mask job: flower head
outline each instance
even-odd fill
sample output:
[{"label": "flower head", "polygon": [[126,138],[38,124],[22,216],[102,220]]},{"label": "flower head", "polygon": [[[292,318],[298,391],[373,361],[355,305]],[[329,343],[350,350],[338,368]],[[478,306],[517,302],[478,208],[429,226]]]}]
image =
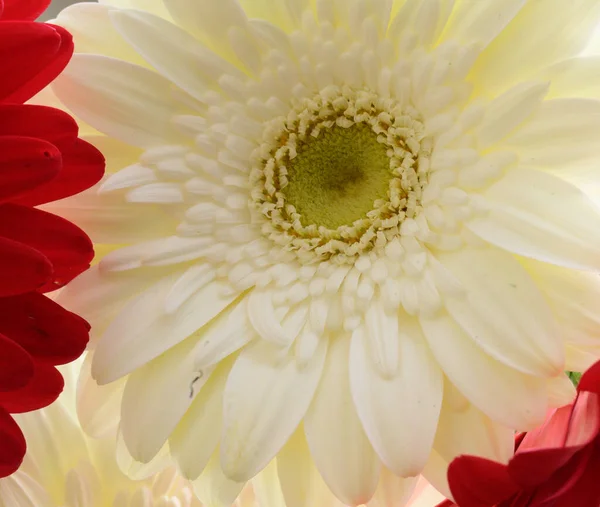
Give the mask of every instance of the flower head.
[{"label": "flower head", "polygon": [[[512,454],[512,428],[529,429],[542,422],[549,405],[567,402],[574,393],[563,369],[578,370],[598,352],[598,280],[590,272],[600,268],[600,216],[583,178],[596,163],[600,115],[597,84],[583,87],[576,76],[595,68],[598,60],[579,57],[600,14],[596,0],[578,0],[575,7],[556,0],[524,1],[211,0],[111,1],[97,5],[79,4],[64,11],[56,21],[74,32],[80,50],[53,90],[76,116],[104,135],[95,135],[114,171],[97,189],[57,210],[67,217],[79,212],[97,242],[119,247],[65,290],[63,301],[90,319],[95,327],[91,373],[120,410],[101,412],[119,424],[127,447],[136,459],[147,462],[166,444],[188,478],[196,479],[210,462],[238,489],[275,459],[286,497],[298,498],[303,488],[285,480],[314,465],[333,494],[350,506],[367,502],[387,479],[426,473],[443,490],[446,464],[459,453],[471,452],[504,461]],[[82,420],[105,425],[86,401]]]},{"label": "flower head", "polygon": [[95,184],[103,175],[104,159],[97,149],[78,138],[78,126],[66,112],[47,107],[23,104],[53,80],[67,63],[73,52],[72,38],[65,28],[32,22],[47,5],[49,1],[0,1],[0,157],[0,478],[17,470],[25,452],[25,439],[10,414],[34,410],[50,404],[62,390],[63,380],[55,365],[72,361],[82,353],[88,341],[89,324],[42,294],[59,288],[87,268],[93,256],[92,243],[83,231],[66,220],[35,207],[74,194]]},{"label": "flower head", "polygon": [[496,463],[482,458],[471,456],[459,456],[449,466],[449,481],[454,498],[461,507],[507,507],[517,505],[540,507],[553,505],[568,506],[595,507],[600,504],[600,488],[597,479],[600,468],[600,361],[584,374],[578,387],[578,395],[572,403],[553,411],[542,426],[518,438],[515,456],[506,464]]}]

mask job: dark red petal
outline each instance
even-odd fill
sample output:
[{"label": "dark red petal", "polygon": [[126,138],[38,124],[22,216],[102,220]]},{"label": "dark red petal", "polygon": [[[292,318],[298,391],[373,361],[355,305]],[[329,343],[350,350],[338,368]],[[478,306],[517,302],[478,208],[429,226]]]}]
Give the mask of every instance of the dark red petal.
[{"label": "dark red petal", "polygon": [[10,20],[35,20],[46,10],[49,5],[51,0],[3,0],[4,6],[4,11],[0,13],[0,17],[3,21]]},{"label": "dark red petal", "polygon": [[593,365],[583,374],[577,387],[578,391],[586,391],[593,392],[600,395],[600,360]]},{"label": "dark red petal", "polygon": [[445,500],[435,506],[436,507],[457,507],[455,503],[450,500]]},{"label": "dark red petal", "polygon": [[80,139],[66,139],[56,142],[56,146],[60,149],[63,161],[62,169],[56,178],[10,201],[33,206],[59,200],[78,193],[91,187],[99,181],[104,174],[105,160],[100,151],[90,144]]},{"label": "dark red petal", "polygon": [[27,101],[56,78],[64,68],[72,56],[73,50],[73,42],[72,37],[64,28],[53,25],[23,21],[0,22],[0,77],[0,102],[18,104]]},{"label": "dark red petal", "polygon": [[6,410],[0,408],[0,478],[10,475],[16,471],[22,463],[26,450],[26,444],[25,439],[18,425]]},{"label": "dark red petal", "polygon": [[23,104],[6,104],[0,106],[0,136],[11,136],[37,138],[47,141],[53,144],[66,138],[76,139],[78,133],[78,127],[76,121],[67,113],[58,109],[41,105]]},{"label": "dark red petal", "polygon": [[460,507],[492,507],[516,493],[519,489],[510,476],[506,465],[475,456],[460,456],[452,461],[448,469],[448,481],[453,496]]},{"label": "dark red petal", "polygon": [[34,367],[32,359],[27,351],[17,343],[0,332],[0,391],[8,391],[22,388],[32,379]]},{"label": "dark red petal", "polygon": [[39,251],[50,261],[53,267],[53,277],[43,286],[41,290],[53,290],[65,284],[83,271],[88,268],[94,254],[92,242],[82,230],[67,220],[47,212],[10,203],[0,205],[0,237],[4,237],[26,245]]},{"label": "dark red petal", "polygon": [[9,337],[35,358],[54,365],[68,363],[79,357],[84,351],[89,339],[89,326],[85,320],[63,308],[58,304],[42,294],[36,293],[31,293],[9,298],[0,299],[0,332]]},{"label": "dark red petal", "polygon": [[52,279],[53,270],[50,261],[40,252],[32,248],[17,242],[4,238],[0,237],[0,297],[10,296],[36,290],[46,285],[47,282]]},{"label": "dark red petal", "polygon": [[54,366],[37,361],[34,361],[34,374],[32,380],[24,387],[20,389],[8,392],[0,392],[0,407],[4,407],[9,413],[16,413],[27,412],[39,409],[49,405],[57,399],[64,387],[64,382],[63,378],[59,372]]},{"label": "dark red petal", "polygon": [[58,148],[45,140],[23,137],[0,136],[0,202],[12,198],[35,188],[55,178],[60,172],[62,165],[62,157]]}]

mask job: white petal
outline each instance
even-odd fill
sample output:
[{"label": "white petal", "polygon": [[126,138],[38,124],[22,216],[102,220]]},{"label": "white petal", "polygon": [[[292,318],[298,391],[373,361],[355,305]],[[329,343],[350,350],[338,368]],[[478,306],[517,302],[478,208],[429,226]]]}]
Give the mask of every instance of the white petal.
[{"label": "white petal", "polygon": [[120,417],[120,410],[123,391],[125,384],[125,379],[121,379],[108,385],[99,386],[91,376],[91,365],[93,352],[89,352],[86,356],[82,365],[77,387],[77,416],[83,430],[89,435],[95,438],[101,438],[116,434]]},{"label": "white petal", "polygon": [[499,2],[474,2],[470,0],[457,0],[446,28],[441,37],[441,41],[455,40],[464,45],[477,43],[484,47],[498,35],[519,11],[527,0],[503,0]]},{"label": "white petal", "polygon": [[585,47],[588,39],[598,23],[598,17],[600,6],[596,0],[574,0],[566,10],[564,0],[540,0],[532,2],[528,2],[497,37],[487,46],[474,67],[472,75],[476,89],[488,94],[495,94],[511,85],[528,78],[545,66],[577,54]]},{"label": "white petal", "polygon": [[576,389],[569,377],[565,373],[549,380],[547,386],[549,403],[550,407],[560,407],[572,403],[576,395]]},{"label": "white petal", "polygon": [[[376,492],[372,499],[367,503],[367,507],[401,507],[405,505],[411,496],[417,482],[417,477],[402,478],[395,475],[384,467],[381,472],[380,481]],[[430,504],[425,507],[430,507]]]},{"label": "white petal", "polygon": [[376,491],[381,465],[364,431],[351,398],[349,379],[349,351],[350,345],[348,336],[341,336],[332,340],[322,378],[312,404],[305,418],[305,433],[312,456],[321,475],[333,493],[343,502],[350,505],[358,505],[368,502]]},{"label": "white petal", "polygon": [[444,29],[453,8],[454,0],[426,0],[419,2],[406,1],[392,20],[389,29],[387,37],[395,41],[408,34],[414,34],[423,45],[428,46],[436,42],[440,34]]},{"label": "white petal", "polygon": [[540,104],[548,90],[549,84],[544,82],[530,81],[515,86],[491,102],[485,109],[485,116],[476,131],[480,149],[485,149],[507,135],[527,118]]},{"label": "white petal", "polygon": [[298,428],[278,454],[277,458],[278,475],[286,507],[298,507],[315,506],[332,507],[337,501],[319,474],[311,455],[302,429]]},{"label": "white petal", "polygon": [[171,19],[167,9],[165,8],[163,0],[98,0],[100,4],[104,5],[113,6],[124,9],[134,9],[148,12],[168,20]]},{"label": "white petal", "polygon": [[126,195],[126,201],[134,203],[165,204],[176,204],[184,202],[185,199],[181,185],[177,183],[162,182],[151,183],[137,187],[129,191]]},{"label": "white petal", "polygon": [[279,482],[277,471],[277,464],[274,459],[252,482],[256,503],[262,507],[287,507],[283,495]]},{"label": "white petal", "polygon": [[459,251],[439,254],[438,259],[462,284],[466,291],[465,297],[446,297],[444,303],[450,314],[472,339],[491,356],[518,370],[534,375],[553,376],[562,371],[564,354],[558,328],[551,311],[542,294],[528,273],[512,255],[495,248],[465,248]]},{"label": "white petal", "polygon": [[93,3],[79,3],[69,6],[60,12],[54,23],[64,27],[73,35],[76,53],[87,53],[104,55],[144,66],[147,65],[142,58],[121,36],[113,27],[109,17],[110,7]]},{"label": "white petal", "polygon": [[454,408],[450,403],[446,403],[446,393],[444,407],[443,405],[431,460],[426,467],[423,474],[432,485],[443,494],[450,498],[446,475],[448,465],[454,458],[462,454],[466,454],[484,457],[502,463],[507,463],[513,454],[514,446],[514,431],[491,420],[470,404],[463,404]]},{"label": "white petal", "polygon": [[192,403],[193,397],[204,385],[212,372],[212,368],[199,372],[195,372],[193,356],[190,352],[195,345],[195,340],[189,339],[177,345],[129,375],[123,395],[121,407],[121,432],[128,449],[134,459],[146,463],[156,455]]},{"label": "white petal", "polygon": [[[134,459],[131,455],[124,441],[120,431],[117,436],[116,449],[116,453],[112,448],[110,456],[111,460],[115,453],[118,467],[128,478],[138,481],[150,478],[172,464],[167,444],[163,446],[152,460],[147,463],[143,463]],[[103,442],[102,440],[96,440],[92,442],[93,449],[93,453],[97,455],[104,453],[101,449]]]},{"label": "white petal", "polygon": [[584,57],[580,56],[561,61],[541,71],[539,76],[543,79],[547,79],[551,82],[548,96],[551,98],[572,96],[573,97],[591,98],[600,99],[600,56],[596,55]]},{"label": "white petal", "polygon": [[582,161],[598,161],[598,154],[597,147],[600,142],[600,100],[576,98],[546,100],[540,106],[519,129],[500,144],[518,153],[522,164],[531,165],[542,168],[555,168],[559,170]]},{"label": "white petal", "polygon": [[101,384],[109,383],[131,372],[179,343],[209,322],[229,305],[236,297],[222,295],[225,287],[221,284],[214,282],[200,290],[174,313],[168,315],[164,309],[165,297],[180,274],[165,278],[131,301],[126,306],[112,322],[100,340],[93,360],[92,373],[95,379]]},{"label": "white petal", "polygon": [[223,393],[231,363],[226,364],[221,365],[213,372],[208,380],[195,396],[194,401],[169,438],[169,446],[171,454],[175,459],[183,475],[190,480],[195,480],[203,471],[217,447],[221,436]]},{"label": "white petal", "polygon": [[544,419],[547,407],[547,398],[545,381],[522,373],[495,360],[485,354],[449,317],[442,316],[434,319],[422,319],[421,324],[432,351],[444,372],[468,400],[492,418],[508,426],[528,429],[538,424]]},{"label": "white petal", "polygon": [[233,367],[228,379],[224,396],[223,435],[221,447],[221,460],[224,472],[229,477],[239,480],[248,480],[262,470],[281,448],[292,434],[304,416],[312,399],[323,369],[327,346],[326,340],[322,340],[318,350],[310,364],[301,370],[292,354],[282,357],[272,345],[262,341],[247,347],[240,354]]},{"label": "white petal", "polygon": [[566,369],[569,371],[584,372],[596,362],[600,356],[600,347],[578,346],[567,344],[566,347]]},{"label": "white petal", "polygon": [[216,449],[211,458],[208,464],[198,479],[193,482],[194,491],[202,504],[211,507],[231,507],[235,500],[242,490],[246,483],[233,481],[224,474],[219,459],[219,449]]},{"label": "white petal", "polygon": [[469,229],[483,239],[506,250],[541,261],[577,269],[587,269],[596,271],[600,270],[600,214],[594,203],[579,189],[565,180],[546,172],[521,167],[511,170],[499,181],[486,190],[483,194],[490,209],[485,215],[475,217],[466,224]]},{"label": "white petal", "polygon": [[121,170],[104,180],[98,190],[99,193],[101,193],[133,187],[158,181],[156,175],[152,169],[139,164],[133,164]]},{"label": "white petal", "polygon": [[365,315],[365,328],[360,335],[365,335],[358,340],[365,345],[365,360],[370,361],[371,365],[375,366],[377,374],[381,375],[386,379],[390,379],[396,377],[399,366],[398,354],[400,347],[399,343],[400,339],[398,316],[396,312],[386,311],[382,302],[379,298],[373,298],[370,303]]},{"label": "white petal", "polygon": [[400,345],[395,351],[399,367],[395,376],[385,378],[380,374],[369,356],[368,339],[361,327],[353,333],[350,354],[350,383],[354,402],[360,419],[368,437],[384,465],[397,475],[406,477],[418,475],[426,463],[433,441],[442,400],[443,386],[443,376],[428,347],[417,321],[404,314],[400,319],[400,335],[396,337]]},{"label": "white petal", "polygon": [[194,97],[201,101],[206,93],[223,74],[241,77],[241,72],[203,46],[189,34],[175,25],[155,16],[137,11],[115,11],[110,15],[116,27],[126,40],[130,42],[149,63],[163,75]]},{"label": "white petal", "polygon": [[181,140],[181,135],[170,119],[175,115],[181,112],[177,103],[172,97],[173,85],[163,77],[145,68],[123,61],[98,55],[75,54],[67,68],[53,84],[53,88],[57,96],[72,112],[103,133],[133,145],[143,147],[164,144],[175,144]]},{"label": "white petal", "polygon": [[20,470],[18,470],[10,476],[3,478],[0,484],[0,504],[4,506],[27,507],[54,507],[55,503],[52,500],[47,490],[46,486],[42,484],[30,475]]},{"label": "white petal", "polygon": [[583,272],[529,260],[525,260],[524,266],[531,274],[551,305],[553,312],[562,328],[561,334],[564,341],[587,345],[600,345],[600,316],[598,312],[600,297],[600,278],[597,273]]},{"label": "white petal", "polygon": [[281,28],[289,29],[300,26],[302,15],[305,10],[309,8],[309,0],[238,0],[251,20],[255,19],[266,20]]},{"label": "white petal", "polygon": [[92,267],[77,277],[61,290],[56,300],[62,306],[86,319],[92,327],[92,339],[88,347],[94,348],[98,339],[112,320],[128,301],[158,280],[161,274],[154,271],[143,270],[113,275],[101,272],[98,265]]}]

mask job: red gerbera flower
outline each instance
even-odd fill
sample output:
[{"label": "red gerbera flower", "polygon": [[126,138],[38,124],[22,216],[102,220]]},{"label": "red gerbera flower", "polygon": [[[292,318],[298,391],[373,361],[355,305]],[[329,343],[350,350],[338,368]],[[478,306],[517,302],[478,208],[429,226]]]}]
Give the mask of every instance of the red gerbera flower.
[{"label": "red gerbera flower", "polygon": [[25,439],[10,414],[38,409],[53,402],[62,391],[63,379],[55,366],[73,361],[83,352],[89,338],[89,326],[84,320],[50,300],[43,293],[60,287],[86,269],[93,257],[92,243],[83,231],[68,221],[33,207],[72,195],[92,186],[101,178],[104,171],[104,158],[93,146],[78,138],[78,126],[69,115],[53,108],[23,104],[50,83],[65,67],[73,52],[72,36],[61,27],[33,22],[48,5],[51,0],[0,0],[0,142],[0,478],[18,469],[25,453]]},{"label": "red gerbera flower", "polygon": [[[453,496],[460,507],[599,507],[600,500],[600,360],[583,375],[578,386],[578,394],[573,403],[555,410],[541,427],[517,438],[515,455],[507,465],[472,456],[460,456],[451,463],[448,472],[448,479]],[[448,502],[439,506],[448,507],[455,504]]]}]

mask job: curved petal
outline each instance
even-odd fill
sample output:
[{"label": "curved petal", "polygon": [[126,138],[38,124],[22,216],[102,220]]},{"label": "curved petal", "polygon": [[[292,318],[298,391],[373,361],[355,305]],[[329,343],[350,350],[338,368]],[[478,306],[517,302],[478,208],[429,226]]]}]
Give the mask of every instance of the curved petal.
[{"label": "curved petal", "polygon": [[52,265],[48,259],[41,253],[35,249],[15,241],[0,237],[0,278],[3,282],[0,286],[0,297],[12,296],[36,290],[45,285],[52,277]]},{"label": "curved petal", "polygon": [[[540,0],[533,2],[527,2],[519,12],[494,40],[488,45],[479,58],[472,72],[472,77],[477,91],[487,95],[493,95],[519,81],[530,78],[537,71],[545,66],[578,54],[585,46],[597,24],[600,6],[595,0],[574,0],[565,11],[563,0]],[[520,51],[515,51],[516,46]]]},{"label": "curved petal", "polygon": [[198,479],[192,482],[195,494],[199,498],[203,505],[207,505],[213,507],[230,507],[241,492],[246,483],[233,481],[223,473],[219,459],[220,453],[218,447],[211,457],[208,464]]},{"label": "curved petal", "polygon": [[26,3],[21,0],[3,0],[3,10],[0,10],[0,17],[2,21],[15,20],[23,20],[32,21],[36,19],[46,10],[50,3],[50,0],[28,0]]},{"label": "curved petal", "polygon": [[39,409],[48,406],[56,400],[62,391],[64,386],[64,382],[63,378],[57,369],[53,366],[45,364],[40,361],[35,361],[33,376],[29,383],[22,388],[7,392],[0,392],[0,406],[12,413],[21,413]]},{"label": "curved petal", "polygon": [[445,298],[444,303],[449,313],[479,347],[498,360],[525,373],[541,376],[553,376],[562,371],[564,360],[563,344],[558,332],[558,328],[547,302],[525,269],[510,254],[494,248],[464,248],[458,251],[438,254],[437,258],[464,287],[465,295]]},{"label": "curved petal", "polygon": [[384,465],[397,475],[406,477],[418,475],[425,465],[432,446],[442,401],[443,377],[438,365],[433,358],[417,321],[407,315],[401,315],[400,322],[399,346],[396,351],[398,364],[397,372],[394,376],[385,378],[377,370],[368,350],[367,337],[361,327],[353,333],[350,351],[350,384],[353,398],[360,420],[369,439]]},{"label": "curved petal", "polygon": [[171,120],[179,111],[179,104],[173,97],[173,85],[160,75],[145,68],[123,61],[99,55],[76,54],[61,76],[53,84],[53,90],[61,101],[76,115],[103,133],[135,146],[146,147],[168,144],[176,144],[183,138]]},{"label": "curved petal", "polygon": [[25,439],[18,425],[7,411],[0,406],[0,444],[2,451],[0,454],[0,478],[8,476],[18,469],[23,459],[26,449],[26,444]]},{"label": "curved petal", "polygon": [[235,300],[236,296],[224,296],[223,292],[228,288],[214,281],[198,291],[173,313],[166,313],[164,304],[165,298],[180,273],[166,277],[129,302],[125,306],[110,324],[98,343],[92,366],[92,375],[101,385],[111,382],[133,371],[184,340],[213,319]]},{"label": "curved petal", "polygon": [[545,382],[541,379],[524,374],[493,359],[487,355],[448,317],[443,316],[433,319],[421,319],[421,325],[433,353],[444,372],[469,401],[492,418],[506,425],[521,429],[533,427],[544,419],[547,407],[547,395]]},{"label": "curved petal", "polygon": [[332,339],[321,380],[314,399],[306,415],[304,427],[307,441],[316,466],[324,480],[334,494],[343,502],[350,505],[359,505],[369,501],[377,488],[381,465],[363,429],[352,400],[349,379],[349,363],[350,341],[346,335]]},{"label": "curved petal", "polygon": [[507,172],[502,179],[483,192],[489,211],[470,220],[466,225],[473,232],[486,241],[511,252],[538,260],[571,268],[598,271],[600,267],[600,212],[593,202],[579,189],[565,180],[546,172],[520,167]]},{"label": "curved petal", "polygon": [[17,343],[0,332],[0,392],[4,391],[8,391],[24,387],[33,377],[34,369],[33,361],[28,352]]},{"label": "curved petal", "polygon": [[130,374],[125,385],[121,406],[121,419],[120,430],[129,451],[134,459],[146,464],[155,457],[192,403],[194,395],[201,390],[212,372],[213,368],[208,368],[204,371],[196,372],[194,366],[194,358],[190,353],[197,340],[190,338],[177,345]]},{"label": "curved petal", "polygon": [[327,348],[327,341],[322,339],[312,361],[303,367],[299,366],[293,354],[289,353],[283,357],[277,348],[263,341],[247,346],[239,355],[229,375],[224,395],[223,424],[223,434],[221,446],[221,461],[224,472],[227,476],[239,481],[250,479],[266,466],[290,437],[304,416],[313,397],[323,370]]}]

